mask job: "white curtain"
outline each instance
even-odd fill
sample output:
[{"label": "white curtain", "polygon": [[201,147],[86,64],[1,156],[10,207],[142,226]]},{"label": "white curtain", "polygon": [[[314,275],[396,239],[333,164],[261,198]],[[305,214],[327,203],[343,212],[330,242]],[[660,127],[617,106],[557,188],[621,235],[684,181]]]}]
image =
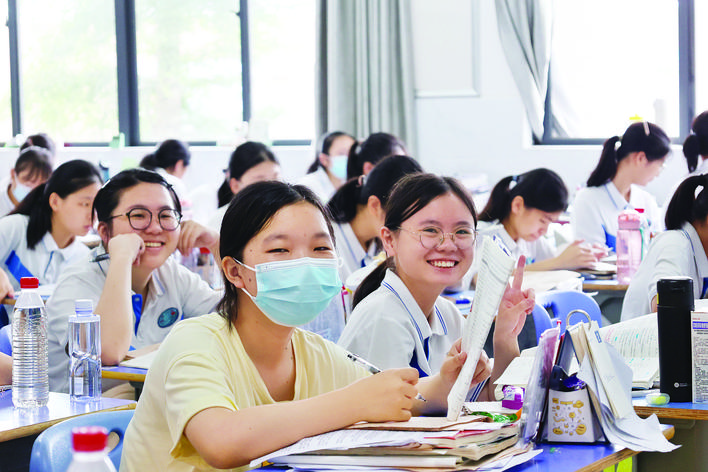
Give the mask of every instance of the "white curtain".
[{"label": "white curtain", "polygon": [[405,142],[411,155],[415,146],[414,77],[413,67],[410,5],[408,0],[317,0],[317,54],[316,127],[319,134],[329,131],[341,130],[362,138],[373,132],[383,131],[396,135]]},{"label": "white curtain", "polygon": [[551,51],[552,21],[552,0],[496,0],[496,7],[499,35],[508,63],[524,104],[533,135],[539,141],[544,135],[544,115]]}]

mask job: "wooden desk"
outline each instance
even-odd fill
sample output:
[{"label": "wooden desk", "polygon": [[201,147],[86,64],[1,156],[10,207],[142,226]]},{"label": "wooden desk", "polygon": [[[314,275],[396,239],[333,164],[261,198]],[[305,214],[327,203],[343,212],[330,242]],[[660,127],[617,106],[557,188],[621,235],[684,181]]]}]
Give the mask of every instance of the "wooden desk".
[{"label": "wooden desk", "polygon": [[118,366],[102,366],[102,378],[122,380],[133,382],[137,382],[144,383],[147,372],[147,369]]},{"label": "wooden desk", "polygon": [[618,283],[616,279],[593,279],[589,280],[584,280],[583,285],[583,291],[587,292],[600,291],[627,292],[625,291],[629,288],[627,284],[622,284]]},{"label": "wooden desk", "polygon": [[38,434],[54,424],[72,417],[99,411],[106,411],[134,409],[136,405],[135,401],[121,399],[103,398],[97,402],[71,402],[69,394],[49,392],[49,401],[46,407],[34,409],[25,409],[15,408],[12,402],[11,389],[0,393],[0,442]]},{"label": "wooden desk", "polygon": [[643,397],[633,398],[633,404],[635,412],[642,417],[647,417],[652,414],[656,414],[658,418],[671,419],[700,420],[708,420],[708,403],[671,402],[663,406],[655,406],[649,405]]}]

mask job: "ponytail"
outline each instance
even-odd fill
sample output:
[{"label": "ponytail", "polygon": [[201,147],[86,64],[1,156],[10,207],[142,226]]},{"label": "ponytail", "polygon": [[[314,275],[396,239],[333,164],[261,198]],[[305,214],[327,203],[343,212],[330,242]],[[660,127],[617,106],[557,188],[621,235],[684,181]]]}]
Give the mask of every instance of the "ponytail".
[{"label": "ponytail", "polygon": [[348,154],[347,163],[347,179],[357,178],[363,174],[363,162],[359,166],[358,159],[358,150],[360,146],[359,141],[355,141],[351,147]]},{"label": "ponytail", "polygon": [[516,196],[522,197],[526,208],[538,209],[544,212],[553,213],[566,210],[568,203],[568,191],[560,176],[556,173],[546,168],[538,168],[517,176],[510,176],[506,177],[496,184],[492,191],[488,201],[480,216],[480,221],[502,221],[507,218],[511,211],[511,203]]},{"label": "ponytail", "polygon": [[315,172],[321,167],[323,167],[319,159],[319,157],[315,157],[315,159],[312,164],[311,164],[307,170],[306,174],[310,174]]},{"label": "ponytail", "polygon": [[384,280],[387,269],[394,269],[394,264],[393,257],[388,257],[385,261],[381,263],[369,273],[369,275],[363,280],[354,293],[352,303],[352,310],[360,302],[378,288]]},{"label": "ponytail", "polygon": [[699,155],[708,158],[708,111],[705,111],[694,118],[691,127],[691,133],[686,139],[683,145],[683,152],[686,159],[689,172],[693,172],[697,167]]},{"label": "ponytail", "polygon": [[224,180],[219,188],[217,192],[218,208],[220,208],[230,203],[230,202],[234,195],[229,184],[229,180]]},{"label": "ponytail", "polygon": [[43,199],[47,185],[46,181],[34,188],[18,205],[10,214],[21,214],[29,217],[29,221],[26,235],[28,248],[33,249],[37,244],[51,228],[51,221],[52,211],[48,204],[48,198],[45,206]]},{"label": "ponytail", "polygon": [[357,213],[357,207],[360,202],[362,187],[359,183],[359,179],[350,179],[339,188],[332,197],[327,205],[334,222],[339,223],[348,223],[353,220]]},{"label": "ponytail", "polygon": [[591,174],[587,181],[587,187],[596,187],[604,185],[616,175],[618,160],[617,155],[616,146],[620,139],[618,136],[613,136],[604,142],[602,151],[599,162]]},{"label": "ponytail", "polygon": [[139,164],[139,166],[145,169],[153,171],[159,167],[157,161],[156,157],[154,153],[150,153],[142,158]]},{"label": "ponytail", "polygon": [[[700,220],[705,220],[708,215],[708,191],[705,190],[708,186],[708,174],[702,174],[686,178],[679,186],[671,199],[666,211],[665,222],[667,230],[679,230],[684,223],[693,223]],[[696,194],[697,187],[703,187],[697,195]]]},{"label": "ponytail", "polygon": [[686,159],[687,166],[689,173],[693,172],[697,167],[698,162],[698,158],[700,154],[700,145],[698,136],[694,134],[690,134],[686,139],[683,144],[683,153]]}]

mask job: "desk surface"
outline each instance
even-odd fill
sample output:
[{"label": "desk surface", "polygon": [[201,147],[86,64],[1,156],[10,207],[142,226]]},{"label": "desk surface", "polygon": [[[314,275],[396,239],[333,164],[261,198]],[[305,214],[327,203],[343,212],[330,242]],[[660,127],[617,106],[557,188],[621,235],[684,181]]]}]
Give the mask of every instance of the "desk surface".
[{"label": "desk surface", "polygon": [[136,405],[135,401],[121,399],[103,398],[97,402],[71,402],[69,394],[49,392],[49,401],[46,407],[33,409],[27,409],[15,408],[12,402],[11,390],[0,392],[0,442],[36,434],[59,422],[72,417],[99,411],[134,409]]},{"label": "desk surface", "polygon": [[144,382],[147,373],[147,369],[118,366],[102,366],[102,378],[124,380],[134,382]]},{"label": "desk surface", "polygon": [[583,292],[606,291],[614,291],[625,292],[628,288],[628,284],[622,284],[618,283],[616,279],[592,279],[583,281]]},{"label": "desk surface", "polygon": [[645,417],[655,414],[660,418],[673,419],[708,420],[708,403],[675,402],[671,402],[663,406],[652,406],[647,404],[646,400],[642,397],[633,398],[633,404],[635,412],[640,416]]}]

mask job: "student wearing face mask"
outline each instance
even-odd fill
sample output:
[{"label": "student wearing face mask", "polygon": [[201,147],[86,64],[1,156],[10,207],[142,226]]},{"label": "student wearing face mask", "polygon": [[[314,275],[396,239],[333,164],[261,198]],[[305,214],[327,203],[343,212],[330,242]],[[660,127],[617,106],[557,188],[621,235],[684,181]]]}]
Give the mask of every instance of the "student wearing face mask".
[{"label": "student wearing face mask", "polygon": [[31,146],[22,150],[18,158],[15,163],[14,168],[10,170],[10,176],[0,182],[0,216],[6,215],[15,209],[20,202],[28,195],[30,191],[39,185],[47,181],[52,172],[52,155],[45,149],[35,146]]},{"label": "student wearing face mask", "polygon": [[[277,182],[258,182],[241,191],[230,204],[221,227],[220,250],[225,290],[216,312],[181,322],[163,343],[154,360],[134,416],[126,432],[121,462],[122,472],[149,470],[178,471],[246,470],[251,460],[304,438],[364,421],[402,421],[418,414],[438,413],[447,409],[447,396],[466,358],[465,354],[450,354],[438,374],[419,381],[416,370],[410,368],[394,369],[373,375],[358,364],[349,360],[344,349],[298,327],[315,317],[340,290],[332,227],[319,200],[307,187]],[[483,358],[476,366],[475,384],[489,375],[489,362]],[[415,398],[420,391],[427,403]]]},{"label": "student wearing face mask", "polygon": [[355,141],[353,137],[341,131],[336,131],[324,135],[321,139],[321,144],[318,148],[318,152],[313,163],[309,167],[306,175],[297,182],[308,187],[324,202],[327,202],[337,190],[343,185],[347,178],[347,162],[349,151]]},{"label": "student wearing face mask", "polygon": [[[208,247],[215,255],[218,248],[218,234],[192,221],[181,223],[181,209],[178,197],[170,185],[157,173],[141,169],[128,169],[117,174],[103,186],[96,196],[94,203],[101,243],[88,257],[63,271],[52,296],[46,304],[48,327],[50,391],[67,392],[69,358],[66,352],[68,316],[73,312],[74,300],[80,298],[91,299],[101,319],[101,360],[104,365],[114,365],[122,361],[130,347],[139,348],[160,342],[180,319],[200,315],[214,308],[220,297],[200,277],[170,257],[178,248],[183,254],[195,247]],[[103,382],[104,391],[112,386],[109,382]]]}]

